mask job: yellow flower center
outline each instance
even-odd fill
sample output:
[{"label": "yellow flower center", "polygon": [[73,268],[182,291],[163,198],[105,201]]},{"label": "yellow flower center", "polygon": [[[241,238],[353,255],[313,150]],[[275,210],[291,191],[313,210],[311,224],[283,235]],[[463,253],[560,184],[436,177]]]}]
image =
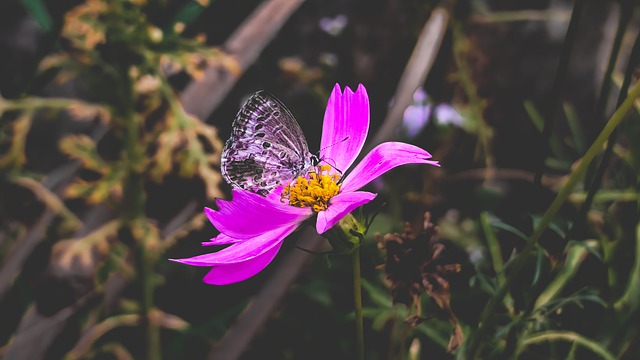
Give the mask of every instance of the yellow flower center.
[{"label": "yellow flower center", "polygon": [[340,178],[340,174],[330,174],[332,167],[328,165],[322,165],[310,172],[307,177],[300,176],[284,188],[282,195],[283,199],[288,198],[290,205],[300,207],[311,207],[314,212],[324,211],[328,208],[330,199],[339,193],[340,187],[338,183]]}]

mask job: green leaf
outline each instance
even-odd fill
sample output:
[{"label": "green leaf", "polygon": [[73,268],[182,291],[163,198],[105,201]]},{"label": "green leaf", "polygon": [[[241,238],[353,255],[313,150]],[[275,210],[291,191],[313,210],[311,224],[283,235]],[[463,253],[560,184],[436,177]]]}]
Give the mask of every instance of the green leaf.
[{"label": "green leaf", "polygon": [[586,152],[587,146],[584,140],[584,132],[581,125],[578,115],[575,109],[571,104],[565,103],[563,107],[569,128],[571,133],[573,144],[578,154],[582,154]]},{"label": "green leaf", "polygon": [[[566,258],[562,267],[555,278],[539,296],[535,304],[535,309],[543,306],[558,295],[575,275],[589,252],[586,250],[587,246],[571,246],[568,251]],[[587,241],[589,246],[593,246],[597,243],[591,239],[591,241]]]},{"label": "green leaf", "polygon": [[22,0],[23,5],[29,13],[39,25],[41,29],[48,33],[52,30],[53,22],[51,17],[42,0]]},{"label": "green leaf", "polygon": [[175,24],[180,23],[184,24],[185,26],[188,25],[197,19],[199,15],[203,12],[204,9],[205,8],[198,3],[193,1],[184,5],[177,13],[169,24],[169,27],[172,28]]},{"label": "green leaf", "polygon": [[507,231],[517,236],[526,241],[528,237],[527,235],[526,235],[518,229],[514,227],[511,225],[507,224],[496,218],[492,218],[490,221],[491,226],[495,228]]},{"label": "green leaf", "polygon": [[362,281],[362,287],[363,289],[374,303],[381,307],[385,308],[389,308],[393,307],[388,290],[381,290],[375,287],[372,283],[367,280],[363,278]]},{"label": "green leaf", "polygon": [[[544,128],[544,117],[538,110],[532,101],[525,101],[523,105],[533,124],[540,133],[542,133]],[[557,132],[551,132],[549,140],[549,147],[551,151],[557,158],[557,160],[563,160],[568,158],[566,155],[559,137],[558,136]]]}]

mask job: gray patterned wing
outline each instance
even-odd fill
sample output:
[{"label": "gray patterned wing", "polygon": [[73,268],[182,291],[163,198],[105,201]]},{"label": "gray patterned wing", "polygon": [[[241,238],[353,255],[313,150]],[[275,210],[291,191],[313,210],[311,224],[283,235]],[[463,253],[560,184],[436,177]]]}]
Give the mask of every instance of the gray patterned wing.
[{"label": "gray patterned wing", "polygon": [[306,140],[299,125],[289,110],[276,98],[260,90],[256,93],[245,103],[236,116],[233,125],[232,133],[225,145],[222,155],[221,167],[222,173],[228,183],[234,187],[242,188],[264,196],[280,185],[291,180],[305,172],[311,165],[311,157]]}]

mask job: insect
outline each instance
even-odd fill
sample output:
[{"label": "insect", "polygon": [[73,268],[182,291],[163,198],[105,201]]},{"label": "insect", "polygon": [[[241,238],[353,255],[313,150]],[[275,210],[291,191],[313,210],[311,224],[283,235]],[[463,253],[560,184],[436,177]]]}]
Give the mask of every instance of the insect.
[{"label": "insect", "polygon": [[241,188],[265,196],[282,184],[288,182],[305,173],[311,166],[315,166],[319,161],[317,157],[309,153],[307,142],[299,125],[292,114],[285,105],[273,96],[263,91],[259,91],[249,98],[239,111],[233,123],[231,136],[227,141],[223,150],[221,164],[221,172],[228,183],[234,187]]}]

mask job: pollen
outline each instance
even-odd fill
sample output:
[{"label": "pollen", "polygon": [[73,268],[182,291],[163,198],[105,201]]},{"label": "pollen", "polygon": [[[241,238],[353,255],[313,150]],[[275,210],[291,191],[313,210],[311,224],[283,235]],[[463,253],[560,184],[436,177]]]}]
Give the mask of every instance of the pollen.
[{"label": "pollen", "polygon": [[288,199],[289,205],[300,207],[311,207],[314,212],[322,211],[327,209],[331,198],[339,193],[340,187],[339,183],[340,175],[335,173],[331,174],[332,167],[328,165],[322,165],[311,171],[306,177],[300,176],[283,189],[282,199]]}]

